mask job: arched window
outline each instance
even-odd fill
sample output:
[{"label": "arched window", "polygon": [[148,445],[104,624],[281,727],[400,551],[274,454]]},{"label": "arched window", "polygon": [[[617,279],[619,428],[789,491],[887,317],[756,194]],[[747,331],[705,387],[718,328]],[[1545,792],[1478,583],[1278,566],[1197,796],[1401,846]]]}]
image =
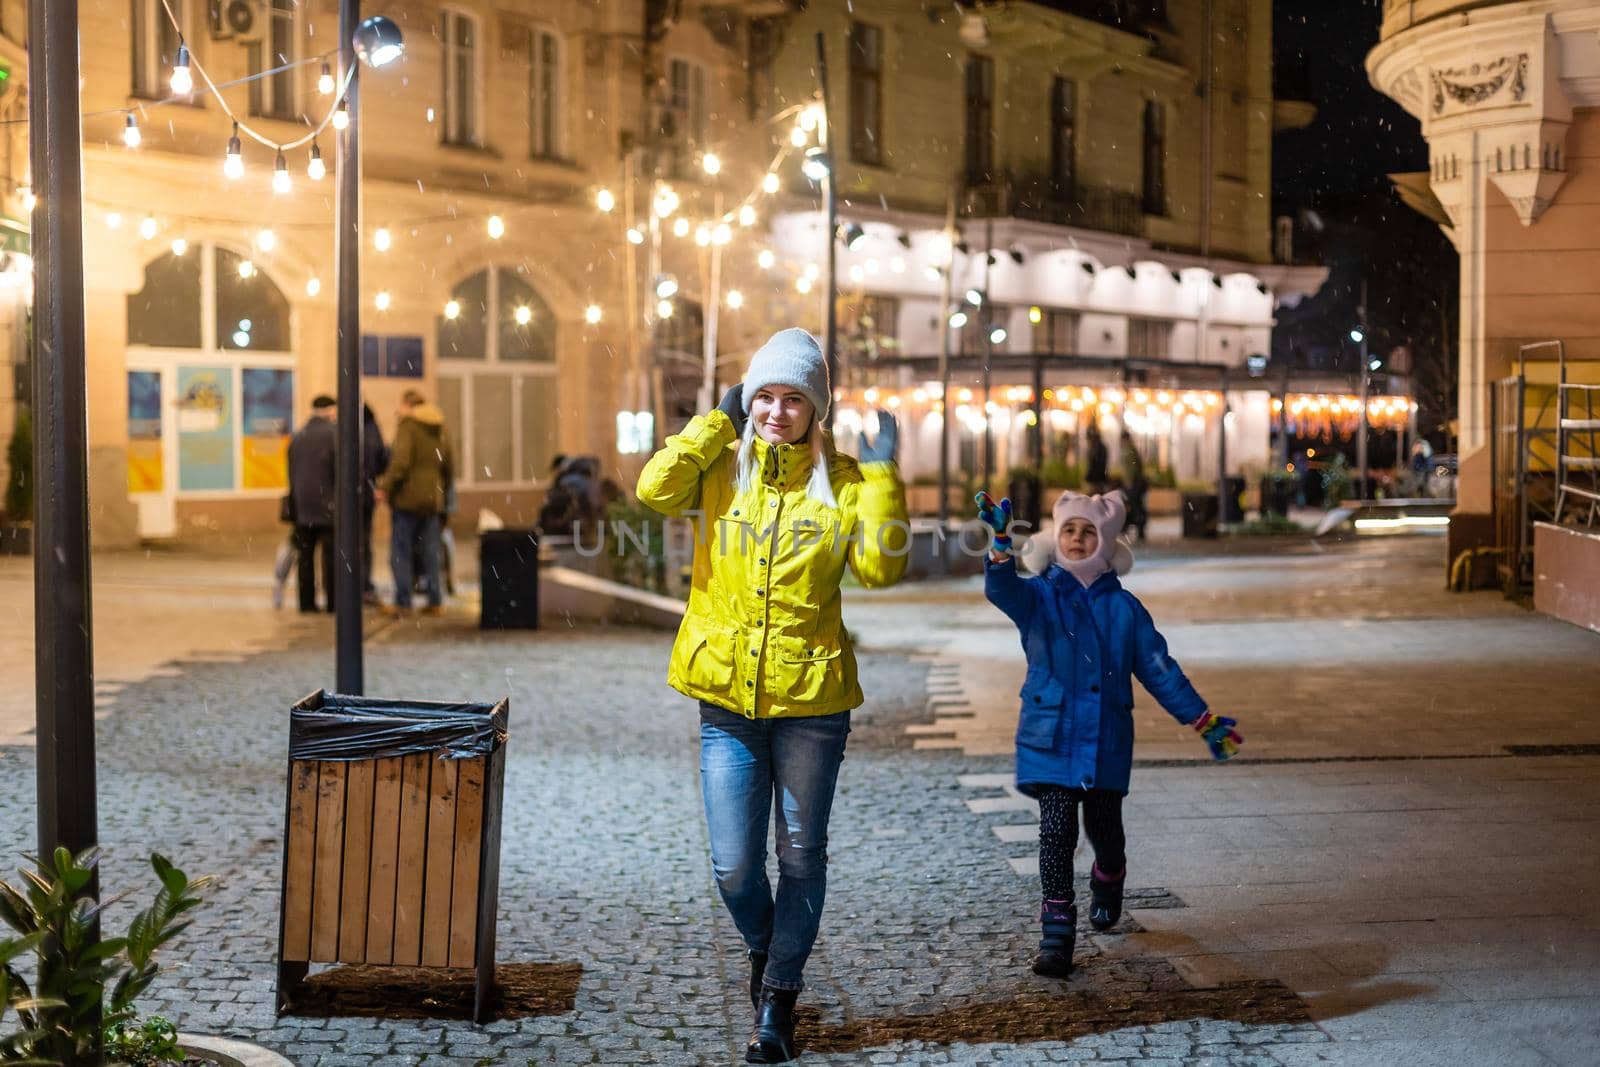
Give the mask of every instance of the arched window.
[{"label": "arched window", "polygon": [[198,349],[202,347],[202,274],[201,257],[197,255],[179,256],[170,252],[146,264],[142,291],[127,296],[127,344],[161,348]]},{"label": "arched window", "polygon": [[[291,350],[291,307],[283,291],[247,256],[207,243],[160,255],[145,266],[143,289],[127,297],[127,343],[131,346],[165,349],[194,349],[283,353]],[[208,289],[205,283],[207,276],[215,280]]]},{"label": "arched window", "polygon": [[554,311],[528,280],[525,268],[493,267],[477,271],[453,287],[450,300],[437,321],[439,402],[462,456],[460,481],[465,485],[529,483],[545,478],[556,440],[556,361],[557,326]]}]

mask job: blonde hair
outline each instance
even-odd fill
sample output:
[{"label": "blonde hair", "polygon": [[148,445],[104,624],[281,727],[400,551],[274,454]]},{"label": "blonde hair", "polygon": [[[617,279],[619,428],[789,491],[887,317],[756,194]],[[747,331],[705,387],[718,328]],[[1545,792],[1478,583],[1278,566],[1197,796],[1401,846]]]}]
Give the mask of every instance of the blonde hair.
[{"label": "blonde hair", "polygon": [[[823,433],[814,414],[812,426],[807,432],[811,457],[811,473],[806,490],[808,496],[832,508],[839,507],[831,486],[830,459]],[[748,492],[758,479],[754,445],[756,434],[754,420],[747,422],[739,447],[734,466],[734,482],[737,493]]]}]

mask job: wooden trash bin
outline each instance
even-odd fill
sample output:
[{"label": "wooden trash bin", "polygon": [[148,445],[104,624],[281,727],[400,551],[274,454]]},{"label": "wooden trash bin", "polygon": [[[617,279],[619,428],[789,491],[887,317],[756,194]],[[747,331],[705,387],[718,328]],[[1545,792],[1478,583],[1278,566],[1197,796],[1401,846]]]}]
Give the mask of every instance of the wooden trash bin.
[{"label": "wooden trash bin", "polygon": [[474,1019],[485,1021],[493,985],[501,819],[508,704],[447,703],[389,700],[333,694],[321,689],[292,706],[277,980],[277,1011],[285,1012],[313,962],[476,969]]}]

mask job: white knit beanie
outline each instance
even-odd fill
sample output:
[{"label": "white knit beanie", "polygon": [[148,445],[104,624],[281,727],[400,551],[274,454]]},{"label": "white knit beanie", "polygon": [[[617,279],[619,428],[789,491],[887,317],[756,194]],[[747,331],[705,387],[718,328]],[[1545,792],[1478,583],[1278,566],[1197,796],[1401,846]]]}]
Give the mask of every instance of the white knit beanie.
[{"label": "white knit beanie", "polygon": [[[1134,562],[1131,549],[1119,539],[1125,523],[1126,507],[1123,493],[1118,489],[1104,495],[1082,495],[1069,490],[1062,493],[1055,503],[1053,510],[1057,539],[1053,557],[1057,565],[1072,574],[1087,588],[1107,570],[1122,576],[1131,570]],[[1070,560],[1059,549],[1059,533],[1067,521],[1074,518],[1087,520],[1096,528],[1099,541],[1095,554],[1082,560]]]},{"label": "white knit beanie", "polygon": [[755,394],[765,386],[780,385],[799,390],[815,406],[817,420],[825,420],[830,407],[831,391],[827,363],[816,339],[804,329],[794,327],[778,331],[754,354],[743,381],[742,407],[748,413]]}]

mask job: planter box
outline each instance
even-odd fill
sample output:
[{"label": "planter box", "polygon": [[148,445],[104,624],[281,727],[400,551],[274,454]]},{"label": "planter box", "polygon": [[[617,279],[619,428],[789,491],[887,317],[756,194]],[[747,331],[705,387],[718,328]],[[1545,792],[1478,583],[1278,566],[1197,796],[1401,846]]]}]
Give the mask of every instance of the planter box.
[{"label": "planter box", "polygon": [[1213,494],[1197,494],[1183,493],[1182,498],[1182,537],[1187,538],[1214,538],[1218,536],[1218,498]]}]

